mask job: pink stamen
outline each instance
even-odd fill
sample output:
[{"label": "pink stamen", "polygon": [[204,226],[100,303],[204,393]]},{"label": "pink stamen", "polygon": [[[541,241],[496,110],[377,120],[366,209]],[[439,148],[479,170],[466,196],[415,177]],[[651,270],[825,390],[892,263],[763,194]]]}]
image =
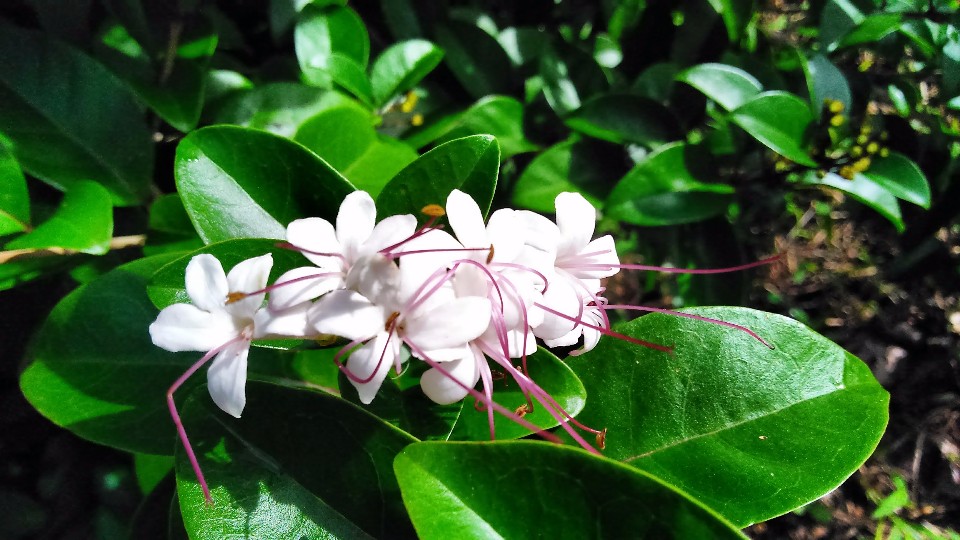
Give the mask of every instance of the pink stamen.
[{"label": "pink stamen", "polygon": [[451,252],[471,252],[480,251],[487,252],[490,248],[438,248],[436,249],[426,249],[397,252],[391,252],[388,256],[395,259],[404,256],[420,254]]},{"label": "pink stamen", "polygon": [[598,331],[602,334],[617,338],[632,343],[673,355],[673,346],[666,346],[628,336],[603,327],[594,325],[570,316],[536,302],[534,305],[550,313],[575,323]]},{"label": "pink stamen", "polygon": [[771,350],[775,350],[774,346],[766,341],[753,331],[746,327],[736,324],[717,319],[677,311],[666,309],[644,306],[622,305],[606,305],[603,309],[612,309],[633,310],[660,313],[716,324],[726,327],[732,328],[746,333],[759,342]]},{"label": "pink stamen", "polygon": [[741,265],[730,267],[710,269],[690,269],[630,264],[609,265],[597,264],[585,264],[565,267],[570,268],[589,270],[590,269],[607,269],[615,267],[628,270],[654,271],[665,273],[688,274],[716,274],[740,271],[771,264],[782,258],[782,255],[776,255],[761,260]]},{"label": "pink stamen", "polygon": [[318,252],[309,250],[295,245],[288,242],[279,242],[275,245],[279,248],[291,250],[312,255],[330,257],[338,258],[342,260],[345,260],[344,254],[338,253]]},{"label": "pink stamen", "polygon": [[206,502],[209,506],[214,504],[206,481],[194,451],[187,435],[173,397],[174,393],[197,371],[211,359],[231,345],[244,340],[244,336],[239,336],[209,351],[200,359],[186,370],[169,388],[166,395],[169,412],[174,423],[180,439],[203,492]]},{"label": "pink stamen", "polygon": [[342,272],[320,272],[322,273],[313,274],[292,279],[282,282],[278,282],[256,291],[245,293],[232,293],[235,294],[240,294],[245,297],[254,295],[267,293],[284,286],[304,281],[335,276],[342,276]]},{"label": "pink stamen", "polygon": [[535,274],[544,281],[544,287],[540,294],[546,293],[549,283],[549,281],[545,275],[534,268],[515,263],[497,262],[493,262],[490,266],[501,266],[526,271]]}]

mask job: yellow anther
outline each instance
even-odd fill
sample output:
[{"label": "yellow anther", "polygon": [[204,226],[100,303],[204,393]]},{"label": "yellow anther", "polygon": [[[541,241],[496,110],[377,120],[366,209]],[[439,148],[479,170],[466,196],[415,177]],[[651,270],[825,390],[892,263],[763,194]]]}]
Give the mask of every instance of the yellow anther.
[{"label": "yellow anther", "polygon": [[858,145],[865,145],[869,141],[869,137],[865,134],[862,134],[857,137],[856,141]]},{"label": "yellow anther", "polygon": [[880,149],[879,154],[880,157],[885,158],[889,156],[890,152],[889,148],[885,147],[884,147]]},{"label": "yellow anther", "polygon": [[491,263],[494,257],[494,246],[492,243],[489,247],[489,251],[488,255],[486,259],[486,263],[489,264]]},{"label": "yellow anther", "polygon": [[401,104],[400,108],[403,113],[408,113],[412,112],[416,105],[418,101],[418,96],[415,92],[411,91],[406,94],[406,96]]},{"label": "yellow anther", "polygon": [[605,449],[607,429],[605,428],[599,432],[596,436],[596,443],[600,450]]},{"label": "yellow anther", "polygon": [[525,404],[519,407],[515,410],[515,414],[522,419],[526,414],[533,412],[533,408],[529,404]]},{"label": "yellow anther", "polygon": [[852,164],[852,169],[856,172],[861,172],[865,171],[870,167],[871,161],[869,157],[863,157]]},{"label": "yellow anther", "polygon": [[237,292],[231,292],[227,294],[227,298],[225,303],[228,305],[244,299],[248,296],[247,293]]},{"label": "yellow anther", "polygon": [[840,113],[844,111],[845,107],[843,103],[837,100],[831,100],[828,106],[830,113]]},{"label": "yellow anther", "polygon": [[849,153],[851,157],[857,158],[863,155],[863,149],[861,146],[857,145],[852,147]]},{"label": "yellow anther", "polygon": [[875,142],[870,142],[867,146],[865,151],[869,154],[876,154],[879,150],[880,149],[879,145]]},{"label": "yellow anther", "polygon": [[412,116],[410,120],[411,125],[415,127],[420,126],[424,123],[424,118],[422,114],[417,113]]},{"label": "yellow anther", "polygon": [[445,211],[443,207],[437,204],[428,204],[421,209],[421,213],[434,218],[438,218],[445,215]]},{"label": "yellow anther", "polygon": [[393,331],[396,321],[399,316],[399,312],[392,312],[384,324],[385,331],[389,333]]},{"label": "yellow anther", "polygon": [[853,179],[855,175],[855,171],[849,166],[845,166],[841,167],[839,171],[839,175],[844,178],[849,180]]},{"label": "yellow anther", "polygon": [[842,126],[846,121],[846,117],[841,114],[836,114],[830,118],[830,122],[831,126],[836,127]]}]

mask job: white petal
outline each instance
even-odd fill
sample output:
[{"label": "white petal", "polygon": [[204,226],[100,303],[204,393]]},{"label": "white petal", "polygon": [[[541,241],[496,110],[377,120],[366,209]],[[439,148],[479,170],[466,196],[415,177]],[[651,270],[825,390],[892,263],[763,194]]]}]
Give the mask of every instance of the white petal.
[{"label": "white petal", "polygon": [[487,225],[487,233],[488,241],[495,246],[493,261],[502,262],[512,262],[517,259],[524,245],[525,237],[522,233],[523,223],[519,216],[517,211],[509,209],[500,209],[492,214]]},{"label": "white petal", "polygon": [[490,303],[487,298],[467,297],[454,299],[437,308],[421,313],[416,317],[404,319],[404,339],[413,343],[419,348],[426,351],[456,347],[465,344],[481,335],[490,324]]},{"label": "white petal", "polygon": [[583,326],[574,329],[566,334],[554,339],[545,339],[544,342],[548,347],[563,347],[573,345],[577,343],[583,334]]},{"label": "white petal", "polygon": [[372,378],[367,382],[362,383],[349,379],[351,383],[357,388],[360,401],[365,404],[371,403],[399,353],[399,339],[382,331],[372,340],[359,349],[353,352],[347,362],[346,366],[349,371],[359,379],[365,379],[373,374]]},{"label": "white petal", "polygon": [[[555,276],[550,281],[550,286],[544,294],[540,304],[573,318],[577,317],[580,312],[583,302],[568,280]],[[543,314],[543,321],[533,329],[535,335],[543,339],[558,339],[574,330],[575,323],[565,318],[546,310],[541,310]]]},{"label": "white petal", "polygon": [[325,253],[342,255],[342,248],[333,226],[328,221],[321,218],[306,218],[293,221],[288,226],[286,232],[287,241],[294,246],[307,250],[312,253],[303,252],[306,258],[321,268],[337,270],[342,270],[344,261],[340,257],[328,255],[318,255],[318,253]]},{"label": "white petal", "polygon": [[464,247],[473,248],[484,248],[489,246],[486,229],[480,208],[470,196],[463,192],[455,189],[448,196],[446,203],[446,212],[448,221],[458,240]]},{"label": "white petal", "polygon": [[190,304],[175,304],[162,310],[155,321],[150,325],[149,330],[154,344],[166,350],[174,352],[187,351],[209,351],[239,336],[240,329],[235,325],[234,320],[230,315],[222,311],[210,313]]},{"label": "white petal", "polygon": [[267,308],[262,308],[254,315],[254,339],[260,339],[264,338],[269,339],[292,337],[297,338],[307,338],[318,334],[308,322],[307,313],[311,306],[309,303],[302,303],[285,310],[275,310]]},{"label": "white petal", "polygon": [[[437,368],[430,368],[421,376],[420,385],[425,395],[434,402],[440,404],[450,404],[462,400],[469,392],[463,387],[472,388],[479,379],[479,371],[476,358],[469,347],[464,347],[465,353],[460,359],[446,363],[442,367],[448,374],[441,373]],[[458,380],[462,384],[456,384]]]},{"label": "white petal", "polygon": [[360,258],[352,267],[345,278],[345,287],[358,292],[373,302],[390,311],[395,311],[399,310],[400,271],[392,260],[378,253]]},{"label": "white petal", "polygon": [[516,213],[523,225],[522,236],[523,234],[525,244],[537,250],[551,254],[555,256],[557,248],[560,242],[561,233],[557,225],[540,214],[523,210]]},{"label": "white petal", "polygon": [[219,260],[211,254],[203,254],[192,257],[186,268],[185,275],[186,291],[193,304],[205,311],[222,311],[226,301],[229,288],[226,275]]},{"label": "white petal", "polygon": [[[557,259],[556,266],[564,269],[577,278],[588,279],[596,279],[609,277],[619,272],[619,260],[613,238],[609,234],[592,241],[577,254]],[[599,265],[607,265],[607,268],[597,267]]]},{"label": "white petal", "polygon": [[377,252],[397,244],[413,235],[416,230],[417,224],[417,219],[412,215],[407,214],[403,215],[397,215],[388,217],[380,221],[374,228],[370,235],[361,247],[361,253],[365,255]]},{"label": "white petal", "polygon": [[[271,253],[243,261],[234,266],[226,276],[231,293],[249,293],[262,290],[266,287],[273,262]],[[262,292],[228,304],[224,308],[236,317],[251,319],[263,303],[266,294]]]},{"label": "white petal", "polygon": [[329,293],[323,297],[309,310],[308,320],[319,333],[330,334],[346,338],[350,340],[366,340],[385,331],[384,325],[389,314],[385,313],[382,307],[375,305],[368,299],[355,291],[345,290],[337,290]]},{"label": "white petal", "polygon": [[363,191],[355,191],[345,197],[340,207],[336,222],[336,234],[348,262],[356,259],[359,255],[359,248],[371,234],[374,228],[376,216],[376,209],[374,201],[369,194]]},{"label": "white petal", "polygon": [[208,388],[213,401],[225,412],[237,418],[241,416],[245,403],[245,388],[247,368],[247,359],[249,351],[249,342],[243,341],[226,348],[216,356],[207,372]]},{"label": "white petal", "polygon": [[590,241],[595,230],[596,218],[596,209],[580,193],[564,192],[557,196],[555,202],[557,213],[556,217],[561,236],[561,242],[558,248],[558,257],[568,254],[574,254],[580,252]]},{"label": "white petal", "polygon": [[270,308],[276,310],[288,309],[298,304],[314,300],[328,292],[343,286],[343,279],[339,274],[333,275],[316,267],[301,267],[286,272],[277,279],[275,284],[276,288],[271,289],[269,300]]}]

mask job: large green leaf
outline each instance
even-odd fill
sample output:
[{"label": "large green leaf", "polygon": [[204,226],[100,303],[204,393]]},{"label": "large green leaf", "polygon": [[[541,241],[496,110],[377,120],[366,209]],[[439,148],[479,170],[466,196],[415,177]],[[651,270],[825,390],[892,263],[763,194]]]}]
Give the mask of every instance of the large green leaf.
[{"label": "large green leaf", "polygon": [[588,100],[578,109],[567,116],[564,121],[569,127],[586,135],[618,144],[633,143],[651,147],[655,147],[680,137],[680,130],[676,119],[666,107],[653,100],[629,94],[602,94]]},{"label": "large green leaf", "polygon": [[439,136],[438,140],[442,142],[471,135],[488,134],[495,136],[501,151],[501,159],[505,160],[516,154],[536,150],[537,146],[526,138],[523,131],[524,108],[522,103],[513,98],[505,96],[487,96],[473,105],[445,127],[448,131]]},{"label": "large green leaf", "polygon": [[[536,353],[528,357],[529,377],[544,390],[571,416],[576,416],[583,408],[587,397],[583,386],[576,376],[564,362],[545,349],[539,348]],[[489,421],[487,412],[478,410],[472,403],[472,398],[468,398],[450,436],[450,440],[481,441],[490,439]],[[493,384],[493,399],[509,411],[515,411],[529,403],[514,380],[493,363],[491,369],[501,375]],[[524,437],[531,434],[529,429],[496,412],[494,416],[495,437],[500,440]],[[523,419],[539,427],[547,429],[557,426],[558,422],[542,404],[533,398],[533,411],[525,415]]]},{"label": "large green leaf", "polygon": [[298,128],[303,122],[322,111],[351,101],[348,97],[340,93],[294,83],[279,82],[233,92],[212,114],[214,123],[236,124],[241,126],[266,130],[287,137],[292,137]]},{"label": "large green leaf", "polygon": [[861,174],[883,187],[893,195],[898,198],[925,208],[929,208],[931,201],[931,193],[929,184],[925,176],[917,164],[902,154],[892,153],[887,157],[873,160],[869,168]]},{"label": "large green leaf", "polygon": [[148,225],[149,229],[144,250],[146,256],[170,252],[188,252],[201,248],[204,244],[198,235],[184,207],[180,195],[175,193],[158,197],[150,207]]},{"label": "large green leaf", "polygon": [[747,28],[754,14],[754,0],[709,0],[709,2],[716,12],[721,15],[727,30],[728,37],[732,43],[741,39],[745,35]]},{"label": "large green leaf", "polygon": [[819,118],[823,109],[825,100],[829,99],[838,101],[844,105],[844,110],[848,115],[852,105],[851,92],[845,76],[827,57],[820,53],[809,58],[801,55],[808,91],[810,96],[812,113]]},{"label": "large green leaf", "polygon": [[422,209],[429,204],[445,205],[447,197],[452,190],[459,189],[471,195],[485,214],[490,208],[496,186],[500,161],[500,152],[495,138],[488,135],[477,135],[454,140],[438,146],[425,154],[398,173],[384,188],[377,199],[377,206],[380,217],[401,214],[413,214],[419,217]]},{"label": "large green leaf", "polygon": [[394,97],[408,90],[418,83],[440,63],[444,54],[443,50],[439,48],[429,41],[416,39],[397,43],[388,48],[376,58],[371,69],[370,80],[375,104],[381,106]]},{"label": "large green leaf", "polygon": [[708,63],[692,67],[678,74],[676,78],[696,88],[709,98],[728,111],[738,108],[761,92],[763,86],[753,76],[738,68],[724,64]]},{"label": "large green leaf", "polygon": [[662,147],[637,164],[615,187],[606,201],[605,210],[608,217],[641,226],[672,225],[698,221],[723,213],[733,200],[734,189],[730,185],[701,180],[715,176],[707,165],[710,156],[701,149],[681,143],[674,143]]},{"label": "large green leaf", "polygon": [[30,232],[8,243],[5,249],[36,249],[56,247],[92,254],[102,254],[107,252],[113,231],[113,211],[110,201],[110,193],[102,185],[84,180],[71,185],[57,211],[46,221]]},{"label": "large green leaf", "polygon": [[405,167],[417,159],[418,155],[414,149],[401,142],[378,135],[373,126],[374,117],[367,109],[355,104],[347,104],[321,112],[300,126],[294,139],[313,151],[340,172],[356,187],[376,197],[386,183]]},{"label": "large green leaf", "polygon": [[731,120],[764,145],[781,155],[797,163],[812,167],[818,166],[806,150],[807,131],[813,119],[809,105],[794,95],[786,92],[772,91],[759,94],[729,113]]},{"label": "large green leaf", "polygon": [[331,71],[337,55],[355,63],[363,70],[368,63],[370,43],[366,28],[357,13],[349,8],[341,6],[328,6],[324,8],[314,5],[308,5],[301,12],[295,29],[294,38],[297,59],[306,81],[314,85],[326,88],[333,82],[338,82]]},{"label": "large green leaf", "polygon": [[549,148],[538,155],[524,170],[514,187],[513,204],[540,212],[551,213],[555,211],[554,203],[556,196],[563,192],[572,191],[579,192],[597,207],[602,206],[601,183],[605,174],[592,157],[589,146],[583,142],[564,141]]},{"label": "large green leaf", "polygon": [[538,442],[526,441],[509,443],[445,443],[427,442],[410,445],[397,456],[394,466],[404,501],[419,537],[425,540],[455,538],[624,538],[744,538],[737,530],[710,510],[654,477],[578,449]]},{"label": "large green leaf", "polygon": [[285,226],[295,219],[312,216],[334,219],[344,197],[355,189],[328,164],[300,145],[281,137],[264,132],[229,126],[212,126],[191,133],[181,141],[177,149],[175,167],[178,191],[200,237],[208,243],[234,238],[285,238]]},{"label": "large green leaf", "polygon": [[143,120],[143,114],[132,95],[123,84],[101,65],[73,48],[40,34],[0,23],[0,130],[12,140],[14,153],[25,171],[61,189],[65,189],[80,181],[96,181],[108,189],[113,203],[119,205],[138,205],[147,198],[152,177],[153,151],[150,134]]},{"label": "large green leaf", "polygon": [[859,24],[851,30],[837,43],[827,48],[831,50],[875,42],[896,31],[901,24],[902,19],[900,14],[887,13],[879,13],[866,16]]},{"label": "large green leaf", "polygon": [[567,360],[585,386],[590,399],[578,419],[589,425],[608,428],[605,455],[648,472],[680,488],[741,527],[792,510],[834,489],[871,454],[885,429],[889,396],[860,360],[798,322],[776,315],[748,309],[719,307],[689,310],[694,314],[745,326],[772,345],[772,350],[741,330],[676,316],[652,314],[620,326],[617,330],[633,337],[674,346],[673,356],[605,336],[592,352]]},{"label": "large green leaf", "polygon": [[834,173],[830,172],[820,177],[812,171],[803,178],[806,183],[821,185],[838,189],[848,194],[856,200],[870,207],[879,213],[893,224],[897,230],[902,232],[905,228],[899,205],[895,196],[889,189],[861,173],[856,174],[851,181]]},{"label": "large green leaf", "polygon": [[9,146],[0,137],[0,236],[22,231],[29,228],[30,220],[30,201],[25,179],[20,167]]},{"label": "large green leaf", "polygon": [[561,115],[565,115],[577,109],[590,97],[606,89],[608,85],[604,73],[591,54],[562,42],[546,48],[540,58],[539,71],[543,81],[543,93],[548,103],[554,111]]},{"label": "large green leaf", "polygon": [[444,61],[470,95],[477,99],[493,94],[512,94],[512,65],[505,51],[496,39],[483,30],[471,24],[452,20],[436,28],[437,40],[445,52]]},{"label": "large green leaf", "polygon": [[408,537],[413,534],[401,501],[399,488],[391,466],[395,456],[415,439],[344,401],[329,395],[251,381],[247,386],[247,404],[242,419],[235,419],[219,411],[202,389],[195,392],[183,407],[184,422],[216,504],[208,507],[184,451],[177,452],[177,481],[181,510],[190,538],[217,539],[232,537],[259,538],[361,538]]}]

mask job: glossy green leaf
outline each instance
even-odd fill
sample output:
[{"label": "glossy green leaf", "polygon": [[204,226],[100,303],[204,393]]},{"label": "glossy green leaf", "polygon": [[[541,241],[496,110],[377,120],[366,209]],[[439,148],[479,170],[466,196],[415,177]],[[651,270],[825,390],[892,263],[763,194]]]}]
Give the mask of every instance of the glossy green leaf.
[{"label": "glossy green leaf", "polygon": [[334,219],[344,197],[356,189],[325,162],[299,144],[269,133],[230,126],[213,126],[192,132],[178,144],[175,162],[175,174],[179,193],[200,237],[208,243],[234,238],[264,238],[285,239],[285,226],[295,219],[313,216]]},{"label": "glossy green leaf", "polygon": [[212,254],[219,260],[226,272],[241,261],[270,253],[274,259],[270,275],[270,283],[274,283],[279,276],[288,270],[299,267],[312,265],[302,254],[293,250],[280,248],[275,241],[263,239],[235,239],[205,246],[188,254],[179,254],[179,257],[160,268],[154,273],[147,288],[147,294],[155,306],[160,309],[176,303],[189,303],[190,301],[185,289],[185,270],[192,257],[202,253]]},{"label": "glossy green leaf", "polygon": [[334,82],[341,87],[345,89],[364,103],[368,105],[373,105],[373,96],[371,83],[363,67],[354,60],[344,55],[337,53],[333,53],[330,58],[329,66],[327,70]]},{"label": "glossy green leaf", "polygon": [[811,109],[815,117],[819,118],[824,107],[825,100],[829,99],[838,101],[844,105],[844,110],[848,115],[852,105],[851,91],[846,79],[841,71],[825,56],[820,53],[809,58],[801,57],[811,102]]},{"label": "glossy green leaf", "polygon": [[543,93],[550,107],[561,116],[578,109],[588,98],[605,90],[608,85],[603,71],[591,55],[573,46],[562,43],[556,43],[544,50],[540,58],[539,72],[543,80]]},{"label": "glossy green leaf", "polygon": [[717,175],[707,166],[709,155],[701,149],[681,143],[674,143],[662,147],[638,163],[614,188],[605,203],[605,214],[611,218],[642,226],[673,225],[698,221],[723,213],[733,201],[734,190],[730,185],[703,181]]},{"label": "glossy green leaf", "polygon": [[22,231],[28,229],[30,225],[30,201],[25,179],[20,167],[9,146],[0,137],[0,236]]},{"label": "glossy green leaf", "polygon": [[381,53],[374,62],[371,69],[370,78],[375,105],[381,106],[394,97],[410,89],[418,83],[440,63],[444,55],[443,50],[426,40],[415,39],[394,44]]},{"label": "glossy green leaf", "polygon": [[515,66],[524,66],[540,58],[548,42],[548,33],[540,29],[527,27],[509,27],[501,30],[497,36],[497,39]]},{"label": "glossy green leaf", "polygon": [[136,476],[137,484],[142,494],[149,494],[166,476],[172,472],[174,463],[172,456],[166,455],[154,455],[148,454],[134,453],[134,469]]},{"label": "glossy green leaf", "polygon": [[[147,297],[146,286],[153,272],[175,258],[168,254],[143,259],[121,266],[98,279],[73,291],[56,306],[40,330],[26,355],[28,363],[21,377],[20,386],[28,401],[51,421],[89,440],[130,451],[154,454],[173,454],[175,431],[166,408],[164,395],[171,383],[199,358],[198,353],[170,353],[153,345],[147,329],[159,312]],[[187,388],[198,382],[198,378],[188,382]]]},{"label": "glossy green leaf", "polygon": [[738,68],[724,64],[708,63],[698,65],[688,69],[677,75],[677,80],[684,82],[699,90],[710,99],[728,111],[734,110],[755,97],[762,91],[762,84],[750,74]]},{"label": "glossy green leaf", "polygon": [[931,203],[931,193],[929,183],[917,164],[905,156],[894,152],[887,157],[874,159],[869,168],[861,174],[883,187],[896,197],[928,209]]},{"label": "glossy green leaf", "polygon": [[370,44],[365,25],[356,12],[349,8],[340,6],[330,6],[323,8],[308,4],[301,12],[294,33],[294,41],[297,59],[306,81],[313,85],[327,88],[335,80],[330,72],[333,56],[339,54],[351,60],[363,68],[367,66]]},{"label": "glossy green leaf", "polygon": [[757,95],[730,113],[731,120],[764,145],[781,155],[797,163],[816,168],[816,162],[812,160],[806,148],[806,133],[813,119],[809,105],[794,95],[786,92],[772,91]]},{"label": "glossy green leaf", "polygon": [[247,403],[242,419],[232,418],[215,407],[204,389],[198,389],[185,404],[181,414],[216,504],[208,507],[185,454],[178,450],[176,471],[181,510],[190,538],[217,539],[232,537],[271,538],[362,538],[407,537],[413,535],[391,466],[395,456],[407,445],[417,440],[347,402],[325,394],[252,381],[247,384]]},{"label": "glossy green leaf", "polygon": [[652,474],[690,494],[740,527],[785,513],[829,492],[857,469],[875,448],[886,426],[889,396],[862,362],[827,339],[792,319],[744,308],[720,307],[694,309],[687,312],[748,327],[773,346],[772,350],[744,332],[724,325],[653,313],[615,328],[626,335],[674,347],[672,355],[605,336],[592,352],[567,360],[586,386],[589,399],[578,420],[592,426],[607,427],[605,455]]},{"label": "glossy green leaf", "polygon": [[241,126],[266,130],[287,137],[292,137],[298,128],[303,122],[322,111],[351,101],[348,97],[337,92],[320,89],[294,83],[271,83],[251,89],[234,92],[213,114],[214,123],[236,124]]},{"label": "glossy green leaf", "polygon": [[894,32],[898,29],[901,23],[901,14],[878,13],[869,15],[860,22],[851,30],[834,46],[830,47],[831,50],[859,45],[866,43],[873,43]]},{"label": "glossy green leaf", "polygon": [[852,180],[846,179],[834,173],[827,173],[822,179],[812,172],[804,178],[807,183],[822,185],[838,189],[848,194],[853,198],[875,210],[892,223],[901,233],[905,228],[899,205],[896,198],[888,189],[862,174],[856,174]]},{"label": "glossy green leaf", "polygon": [[158,197],[150,207],[148,225],[149,231],[143,253],[148,256],[162,253],[180,251],[193,251],[202,247],[204,243],[197,234],[178,194],[169,194]]},{"label": "glossy green leaf", "polygon": [[618,144],[633,143],[651,147],[655,147],[680,137],[680,131],[677,121],[666,107],[650,99],[628,94],[602,94],[588,100],[578,109],[569,114],[564,120],[569,127],[586,135]]},{"label": "glossy green leaf", "polygon": [[102,254],[107,252],[113,232],[113,215],[109,191],[101,185],[93,182],[76,182],[69,188],[56,212],[46,221],[28,233],[8,243],[5,249],[37,249],[57,247],[92,254]]},{"label": "glossy green leaf", "polygon": [[470,95],[478,99],[491,94],[511,94],[513,89],[512,65],[505,51],[495,38],[483,30],[471,24],[451,20],[436,29],[437,40],[445,53],[444,61]]},{"label": "glossy green leaf", "polygon": [[95,181],[106,187],[115,205],[138,205],[147,198],[152,177],[153,151],[150,132],[145,125],[141,109],[125,86],[101,65],[73,48],[40,34],[0,23],[0,129],[13,143],[13,151],[24,170],[62,190],[82,181]]},{"label": "glossy green leaf", "polygon": [[406,167],[389,182],[377,198],[378,213],[381,218],[399,214],[412,214],[421,218],[421,211],[426,205],[433,204],[445,205],[447,197],[453,189],[459,189],[472,196],[484,214],[489,210],[496,186],[500,162],[500,153],[496,140],[490,135],[477,135],[450,141],[431,150]]},{"label": "glossy green leaf", "polygon": [[652,65],[645,69],[637,78],[632,85],[632,89],[643,96],[661,102],[667,102],[670,98],[677,76],[681,69],[679,65],[673,62],[660,62]]},{"label": "glossy green leaf", "polygon": [[595,206],[602,207],[602,196],[596,192],[598,184],[604,178],[604,171],[591,158],[589,148],[586,144],[570,141],[565,141],[551,147],[536,156],[525,169],[515,184],[512,201],[514,205],[545,213],[555,212],[554,200],[560,193],[570,191],[580,192]]},{"label": "glossy green leaf", "polygon": [[313,117],[299,128],[294,139],[313,151],[340,172],[356,187],[376,197],[386,183],[405,167],[417,159],[418,155],[415,150],[403,143],[378,135],[373,127],[374,117],[369,111],[357,105],[351,104],[329,109]]},{"label": "glossy green leaf", "polygon": [[[530,377],[542,388],[571,416],[576,416],[583,408],[587,397],[583,386],[569,367],[546,349],[538,348],[537,352],[527,358]],[[450,436],[450,440],[473,441],[489,440],[491,436],[487,411],[479,411],[474,405],[473,399],[468,397]],[[493,364],[490,369],[499,374],[493,385],[493,396],[495,401],[510,411],[515,411],[529,402],[512,379]],[[496,412],[494,416],[495,436],[497,440],[512,439],[532,435],[529,429]],[[545,430],[559,425],[554,417],[539,401],[533,400],[534,411],[526,414],[523,419]]]},{"label": "glossy green leaf", "polygon": [[85,256],[67,257],[56,256],[46,257],[25,257],[11,259],[0,265],[0,291],[13,288],[38,278],[67,270],[82,263]]},{"label": "glossy green leaf", "polygon": [[471,135],[488,134],[495,136],[501,151],[501,157],[504,161],[517,154],[536,150],[537,146],[527,139],[523,131],[524,108],[522,103],[513,98],[505,96],[489,96],[482,99],[461,114],[446,127],[447,131],[438,138],[439,143]]},{"label": "glossy green leaf", "polygon": [[403,498],[419,537],[423,539],[474,538],[744,538],[735,528],[707,508],[654,477],[578,449],[538,442],[525,441],[513,443],[418,443],[407,447],[396,459],[394,466]]}]

